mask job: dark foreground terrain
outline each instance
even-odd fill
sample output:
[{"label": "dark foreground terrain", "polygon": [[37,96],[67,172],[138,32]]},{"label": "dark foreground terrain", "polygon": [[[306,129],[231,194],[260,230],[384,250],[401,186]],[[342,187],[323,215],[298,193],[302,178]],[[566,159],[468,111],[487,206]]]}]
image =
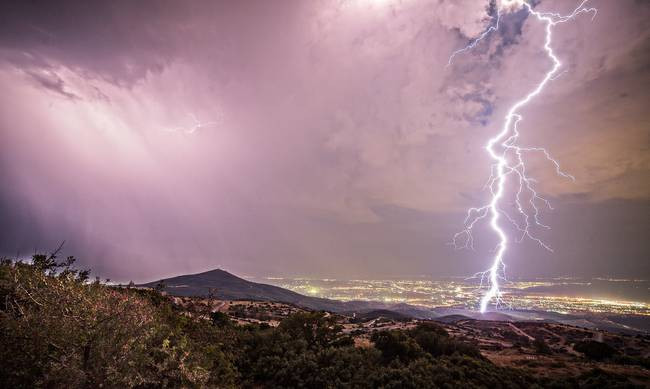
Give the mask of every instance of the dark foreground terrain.
[{"label": "dark foreground terrain", "polygon": [[79,272],[71,267],[73,259],[58,262],[54,256],[36,255],[31,265],[4,260],[0,266],[0,387],[15,388],[30,387],[134,387],[143,388],[210,387],[219,388],[240,387],[271,388],[276,387],[443,388],[633,388],[650,386],[649,360],[650,338],[644,335],[624,335],[549,323],[478,321],[460,316],[439,318],[435,321],[413,319],[382,310],[365,312],[361,315],[314,311],[285,303],[168,296],[154,289],[108,286],[98,281],[88,282],[88,272]]}]

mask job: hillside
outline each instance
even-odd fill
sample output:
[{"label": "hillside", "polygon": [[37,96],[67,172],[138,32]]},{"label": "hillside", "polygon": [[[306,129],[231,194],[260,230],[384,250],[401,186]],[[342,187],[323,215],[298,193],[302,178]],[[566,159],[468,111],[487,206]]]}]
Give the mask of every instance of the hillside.
[{"label": "hillside", "polygon": [[137,286],[155,288],[161,283],[165,286],[161,289],[172,296],[188,296],[200,297],[207,296],[211,293],[216,298],[224,300],[241,300],[268,301],[288,303],[315,310],[321,310],[333,312],[340,312],[375,309],[385,309],[391,306],[380,302],[355,301],[345,302],[322,298],[306,296],[286,289],[271,285],[248,281],[221,269],[217,269],[199,273],[179,276],[147,283]]}]

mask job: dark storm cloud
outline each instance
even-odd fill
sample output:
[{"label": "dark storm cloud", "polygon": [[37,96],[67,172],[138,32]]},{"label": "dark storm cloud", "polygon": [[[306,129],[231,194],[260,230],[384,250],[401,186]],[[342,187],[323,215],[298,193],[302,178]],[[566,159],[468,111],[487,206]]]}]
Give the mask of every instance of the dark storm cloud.
[{"label": "dark storm cloud", "polygon": [[[447,244],[462,222],[464,208],[482,203],[487,193],[479,191],[490,172],[483,144],[500,126],[505,109],[533,84],[548,66],[540,52],[540,30],[522,11],[505,15],[501,31],[447,68],[448,55],[479,33],[490,21],[489,1],[359,1],[155,2],[4,2],[0,7],[0,127],[4,148],[0,161],[0,216],[10,228],[0,236],[0,251],[10,255],[50,249],[65,239],[67,251],[100,274],[122,280],[142,280],[221,266],[245,274],[355,275],[470,274],[483,269],[493,242],[490,233],[480,233],[482,252],[455,251]],[[546,164],[532,165],[544,193],[555,199],[557,211],[547,216],[551,230],[543,235],[556,250],[552,255],[527,242],[515,246],[507,264],[514,275],[586,274],[649,274],[649,247],[642,237],[648,226],[648,81],[649,6],[628,1],[595,3],[600,15],[593,22],[585,17],[556,30],[557,49],[568,71],[526,110],[524,141],[548,147],[577,179],[575,185],[556,179]],[[537,6],[567,11],[571,3],[544,1]]]},{"label": "dark storm cloud", "polygon": [[183,20],[182,8],[172,8],[172,2],[148,1],[92,1],[67,0],[54,2],[46,1],[7,1],[0,6],[0,45],[6,50],[12,50],[20,53],[6,58],[18,66],[30,68],[53,63],[60,64],[117,82],[131,83],[145,76],[148,71],[160,71],[174,53],[174,47],[167,44],[178,31],[178,23]]}]

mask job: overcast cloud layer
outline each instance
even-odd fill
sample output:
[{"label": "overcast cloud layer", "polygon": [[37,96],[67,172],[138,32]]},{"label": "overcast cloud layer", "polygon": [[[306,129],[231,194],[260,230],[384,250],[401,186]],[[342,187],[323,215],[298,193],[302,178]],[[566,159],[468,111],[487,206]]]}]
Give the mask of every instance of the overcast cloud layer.
[{"label": "overcast cloud layer", "polygon": [[[3,150],[0,160],[0,214],[4,227],[0,240],[0,252],[13,256],[51,249],[65,239],[67,252],[101,275],[121,280],[141,280],[220,267],[242,274],[353,277],[471,274],[486,267],[494,238],[486,231],[477,235],[477,251],[454,251],[447,243],[461,227],[465,208],[483,203],[489,194],[481,189],[489,174],[489,160],[482,145],[500,127],[506,110],[541,78],[550,64],[540,50],[544,31],[524,12],[508,13],[500,31],[447,67],[448,56],[490,24],[488,1],[360,1],[132,2],[4,2],[0,7],[0,126]],[[542,234],[556,252],[549,253],[530,243],[517,244],[506,258],[509,274],[529,277],[540,275],[604,275],[650,277],[650,152],[650,1],[591,1],[599,10],[597,18],[581,17],[556,29],[554,45],[567,70],[524,112],[522,143],[547,147],[576,178],[575,184],[555,177],[553,168],[539,160],[530,167],[557,208],[544,216],[553,229]],[[566,12],[576,5],[569,1],[540,1],[537,8]]]}]

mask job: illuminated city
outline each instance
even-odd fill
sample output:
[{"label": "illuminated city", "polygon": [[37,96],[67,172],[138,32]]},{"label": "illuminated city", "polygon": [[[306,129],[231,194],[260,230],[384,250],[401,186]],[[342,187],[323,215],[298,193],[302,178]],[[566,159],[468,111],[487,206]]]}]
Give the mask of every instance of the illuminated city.
[{"label": "illuminated city", "polygon": [[[474,309],[480,296],[475,292],[479,286],[475,280],[466,280],[462,278],[452,278],[436,280],[426,279],[402,280],[352,280],[289,278],[266,278],[261,281],[292,290],[301,294],[344,301],[360,300],[365,301],[379,301],[389,303],[401,303],[429,307],[452,307],[468,309]],[[605,297],[606,293],[591,293],[583,295],[561,295],[558,290],[565,287],[574,287],[588,289],[596,282],[611,284],[624,284],[631,288],[648,291],[650,280],[629,280],[597,278],[593,280],[584,280],[568,278],[545,279],[513,281],[504,286],[504,308],[539,310],[561,313],[576,313],[581,312],[650,315],[650,300],[641,298],[631,299],[623,296]],[[542,288],[552,291],[544,293],[537,291]]]}]

